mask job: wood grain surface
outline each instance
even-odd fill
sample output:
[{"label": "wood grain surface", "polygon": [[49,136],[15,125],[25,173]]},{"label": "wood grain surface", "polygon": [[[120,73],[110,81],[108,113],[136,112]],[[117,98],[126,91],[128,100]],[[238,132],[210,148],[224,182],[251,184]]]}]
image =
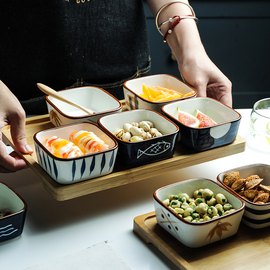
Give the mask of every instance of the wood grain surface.
[{"label": "wood grain surface", "polygon": [[133,229],[146,243],[154,245],[180,269],[185,270],[197,269],[200,270],[245,270],[249,270],[258,269],[262,270],[270,269],[270,258],[269,254],[270,250],[270,232],[269,227],[261,229],[253,229],[241,223],[238,231],[235,235],[220,241],[198,248],[190,248],[184,245],[172,236],[157,223],[155,212],[151,212],[134,218],[134,224]]}]

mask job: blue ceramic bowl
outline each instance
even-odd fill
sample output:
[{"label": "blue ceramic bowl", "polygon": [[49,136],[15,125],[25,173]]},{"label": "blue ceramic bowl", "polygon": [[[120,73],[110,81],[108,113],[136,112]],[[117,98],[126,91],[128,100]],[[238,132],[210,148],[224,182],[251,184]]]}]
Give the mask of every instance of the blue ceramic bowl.
[{"label": "blue ceramic bowl", "polygon": [[227,171],[221,173],[217,176],[217,180],[226,188],[233,192],[237,196],[241,198],[245,203],[246,206],[242,221],[248,226],[257,229],[266,227],[270,226],[270,202],[264,204],[260,204],[254,203],[250,201],[244,197],[240,196],[239,194],[223,183],[224,177],[225,174],[231,171],[238,171],[240,174],[240,178],[246,179],[245,178],[251,175],[256,175],[260,176],[263,180],[261,184],[266,186],[270,186],[270,165],[262,164],[252,164],[243,166],[231,169]]},{"label": "blue ceramic bowl", "polygon": [[[119,146],[117,161],[132,167],[142,165],[164,159],[172,157],[174,153],[177,137],[178,137],[179,129],[174,123],[159,113],[145,109],[139,109],[108,115],[100,118],[98,122],[105,130],[116,138]],[[134,122],[147,121],[151,121],[154,125],[162,134],[162,136],[135,142],[124,141],[116,136],[115,132],[117,128],[122,128],[125,123],[130,123]]]},{"label": "blue ceramic bowl", "polygon": [[27,206],[24,200],[13,190],[8,186],[2,182],[0,182],[0,212],[6,213],[9,212],[11,213],[6,215],[0,218],[0,243],[17,237],[21,235],[23,231],[25,221],[26,213]]},{"label": "blue ceramic bowl", "polygon": [[[241,116],[238,112],[216,100],[209,98],[196,97],[196,98],[173,102],[162,107],[162,112],[179,126],[180,132],[180,143],[185,146],[197,152],[203,151],[222,146],[232,143],[235,139],[237,134],[240,122]],[[178,108],[182,111],[184,111],[194,115],[195,110],[197,109],[211,118],[218,124],[209,127],[197,128],[192,127],[182,124],[178,119]]]},{"label": "blue ceramic bowl", "polygon": [[[104,131],[95,123],[85,123],[79,123],[56,127],[38,132],[34,136],[34,141],[38,162],[41,167],[57,182],[61,184],[71,184],[82,181],[87,180],[109,174],[113,171],[118,149],[117,141]],[[93,132],[109,146],[109,149],[94,153],[72,158],[60,158],[53,155],[45,145],[45,140],[53,136],[57,136],[64,139],[69,140],[69,137],[72,132],[82,130]]]}]

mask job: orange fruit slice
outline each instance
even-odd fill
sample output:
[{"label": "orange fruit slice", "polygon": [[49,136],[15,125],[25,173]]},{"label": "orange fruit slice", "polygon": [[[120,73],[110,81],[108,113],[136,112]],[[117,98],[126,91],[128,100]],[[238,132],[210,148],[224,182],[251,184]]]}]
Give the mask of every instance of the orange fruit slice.
[{"label": "orange fruit slice", "polygon": [[161,102],[168,101],[181,98],[185,96],[190,96],[194,94],[194,91],[191,91],[191,92],[184,95],[181,93],[174,90],[158,86],[154,86],[150,87],[144,84],[143,85],[143,92],[140,96],[145,99],[149,101],[157,102]]}]

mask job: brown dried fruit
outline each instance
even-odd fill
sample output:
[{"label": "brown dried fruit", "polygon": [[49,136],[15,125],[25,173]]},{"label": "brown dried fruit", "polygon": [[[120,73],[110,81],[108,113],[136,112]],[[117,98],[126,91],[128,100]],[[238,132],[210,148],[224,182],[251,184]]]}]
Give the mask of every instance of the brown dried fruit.
[{"label": "brown dried fruit", "polygon": [[257,175],[251,175],[247,177],[246,180],[247,181],[249,181],[255,179],[259,179],[261,178]]},{"label": "brown dried fruit", "polygon": [[230,187],[234,182],[240,178],[240,173],[237,171],[231,171],[233,172],[229,172],[225,174],[224,175],[223,179],[224,184]]},{"label": "brown dried fruit", "polygon": [[263,180],[263,179],[258,178],[260,179],[255,178],[257,179],[252,179],[248,181],[246,181],[245,188],[246,189],[254,189],[258,187],[261,183]]},{"label": "brown dried fruit", "polygon": [[248,199],[252,201],[253,201],[253,199],[257,196],[258,196],[259,193],[258,190],[255,190],[252,189],[248,190],[244,190],[243,192],[243,196],[244,196]]},{"label": "brown dried fruit", "polygon": [[224,175],[223,180],[224,184],[230,187],[246,200],[253,202],[257,204],[263,204],[269,202],[270,202],[270,186],[266,186],[260,183],[264,180],[262,179],[261,179],[259,175],[251,175],[249,176],[245,179],[240,178],[240,173],[236,171],[232,171]]},{"label": "brown dried fruit", "polygon": [[239,179],[237,180],[233,183],[231,187],[234,191],[238,191],[242,189],[245,185],[245,179]]},{"label": "brown dried fruit", "polygon": [[241,196],[244,196],[244,190],[241,190],[237,193]]},{"label": "brown dried fruit", "polygon": [[259,188],[266,192],[269,192],[270,194],[270,186],[266,186],[261,184],[260,183]]},{"label": "brown dried fruit", "polygon": [[261,202],[266,203],[268,201],[269,197],[269,193],[260,193],[253,201],[254,203],[258,203]]}]

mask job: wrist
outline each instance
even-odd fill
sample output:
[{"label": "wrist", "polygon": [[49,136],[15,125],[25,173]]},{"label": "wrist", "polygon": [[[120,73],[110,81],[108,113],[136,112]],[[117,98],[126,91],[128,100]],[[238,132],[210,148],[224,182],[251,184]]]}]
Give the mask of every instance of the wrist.
[{"label": "wrist", "polygon": [[188,1],[173,1],[167,3],[160,7],[156,14],[156,25],[158,30],[164,37],[163,41],[167,43],[171,48],[176,57],[176,59],[180,64],[181,60],[191,54],[192,57],[192,52],[197,51],[204,51],[196,24],[197,20],[195,12],[191,6],[190,6]]},{"label": "wrist", "polygon": [[205,53],[205,51],[203,45],[201,41],[197,27],[194,21],[192,20],[182,20],[174,29],[172,33],[167,37],[167,42],[170,47],[174,53],[176,57],[176,60],[180,63],[185,59],[193,58],[195,54],[201,53]]}]

